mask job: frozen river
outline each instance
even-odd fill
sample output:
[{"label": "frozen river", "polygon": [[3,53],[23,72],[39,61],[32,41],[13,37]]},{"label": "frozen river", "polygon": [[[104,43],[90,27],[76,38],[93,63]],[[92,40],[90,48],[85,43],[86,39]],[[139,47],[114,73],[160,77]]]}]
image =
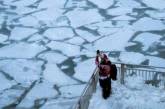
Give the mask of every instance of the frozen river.
[{"label": "frozen river", "polygon": [[165,67],[165,0],[0,0],[0,108],[5,109],[70,109],[76,102],[95,67],[94,60],[96,49],[104,50],[110,58],[110,60],[134,64],[140,64]]}]

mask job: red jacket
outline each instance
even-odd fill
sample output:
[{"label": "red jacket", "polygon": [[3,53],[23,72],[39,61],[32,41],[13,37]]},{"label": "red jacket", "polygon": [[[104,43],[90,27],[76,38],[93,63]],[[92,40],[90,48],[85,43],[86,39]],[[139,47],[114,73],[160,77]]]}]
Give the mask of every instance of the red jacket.
[{"label": "red jacket", "polygon": [[110,76],[110,73],[111,69],[110,65],[100,65],[99,68],[100,69],[99,74],[101,76]]}]

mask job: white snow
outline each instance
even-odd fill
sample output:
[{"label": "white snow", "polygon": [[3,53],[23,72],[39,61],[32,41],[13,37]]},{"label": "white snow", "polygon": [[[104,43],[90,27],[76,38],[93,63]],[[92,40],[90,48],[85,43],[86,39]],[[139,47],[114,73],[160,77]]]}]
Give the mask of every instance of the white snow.
[{"label": "white snow", "polygon": [[115,50],[119,51],[123,51],[125,46],[128,42],[130,38],[131,38],[134,33],[131,29],[130,30],[128,26],[127,28],[119,30],[117,33],[110,35],[101,39],[97,41],[96,42],[94,45],[94,46],[96,50],[99,49],[105,51],[111,51]]},{"label": "white snow", "polygon": [[49,47],[54,50],[58,50],[65,54],[65,55],[70,56],[74,56],[79,55],[80,49],[80,47],[78,46],[65,43],[61,42],[53,41],[48,44],[46,45]]},{"label": "white snow", "polygon": [[69,85],[77,83],[76,81],[71,78],[67,75],[62,72],[57,66],[56,64],[48,63],[47,65],[46,63],[46,68],[43,75],[44,75],[44,79],[46,79],[48,81],[57,85]]},{"label": "white snow", "polygon": [[106,9],[113,5],[114,1],[115,0],[88,0],[98,6],[99,8]]},{"label": "white snow", "polygon": [[[69,12],[65,15],[70,19],[71,23],[71,26],[76,27],[74,28],[78,27],[88,24],[94,23],[95,22],[102,21],[103,17],[100,15],[96,9],[92,9],[88,10],[85,11],[85,10],[76,9],[71,12]],[[86,16],[88,17],[85,17]]]},{"label": "white snow", "polygon": [[21,40],[28,37],[29,36],[37,32],[37,30],[35,29],[29,28],[15,27],[11,32],[10,38],[8,39],[15,40]]},{"label": "white snow", "polygon": [[161,30],[165,29],[165,27],[162,22],[158,20],[154,20],[150,18],[145,17],[141,19],[134,23],[133,26],[134,30],[138,31],[142,31],[157,30]]},{"label": "white snow", "polygon": [[74,36],[73,30],[70,28],[63,27],[61,28],[54,28],[46,30],[46,32],[44,34],[45,36],[52,40],[62,40],[68,38],[70,38]]},{"label": "white snow", "polygon": [[41,72],[41,65],[44,63],[40,61],[26,60],[22,59],[18,59],[16,60],[6,60],[0,61],[0,66],[1,70],[7,73],[11,76],[14,77],[15,80],[20,83],[24,84],[28,84],[35,80],[39,79],[39,76]]},{"label": "white snow", "polygon": [[90,78],[93,73],[93,72],[96,67],[94,58],[92,59],[91,59],[84,61],[80,63],[75,67],[75,70],[76,74],[75,72],[74,77],[82,81],[87,82]]},{"label": "white snow", "polygon": [[164,90],[162,89],[155,88],[155,87],[144,84],[144,80],[140,77],[134,75],[134,76],[126,78],[126,84],[124,85],[119,84],[118,82],[113,82],[112,80],[112,93],[110,97],[106,100],[103,99],[101,95],[101,89],[99,85],[97,88],[97,92],[95,93],[90,101],[89,109],[119,109],[117,108],[124,109],[156,109],[156,108],[160,109],[164,109],[165,105],[164,100],[165,94]]},{"label": "white snow", "polygon": [[[120,61],[126,63],[130,64],[134,64],[138,65],[142,62],[145,61],[146,58],[145,57],[143,54],[134,52],[121,52],[120,56],[119,57]],[[136,57],[136,58],[135,59],[135,57]]]},{"label": "white snow", "polygon": [[143,33],[137,36],[136,37],[134,40],[134,41],[141,42],[143,46],[143,50],[145,51],[154,44],[154,43],[159,41],[162,36],[150,33],[146,32],[147,33]]},{"label": "white snow", "polygon": [[150,7],[162,10],[165,9],[165,4],[164,6],[165,2],[164,0],[155,0],[157,1],[153,0],[141,0],[149,7]]},{"label": "white snow", "polygon": [[19,43],[15,43],[7,45],[1,48],[0,49],[0,58],[31,58],[33,57],[38,53],[46,49],[45,48],[45,47],[41,46],[43,45],[34,44],[36,43],[30,44],[22,42]]}]

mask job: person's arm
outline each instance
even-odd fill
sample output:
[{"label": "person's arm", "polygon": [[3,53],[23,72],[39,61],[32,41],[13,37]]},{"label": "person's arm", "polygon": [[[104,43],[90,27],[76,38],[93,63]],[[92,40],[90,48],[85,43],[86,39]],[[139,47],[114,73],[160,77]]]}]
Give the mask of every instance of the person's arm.
[{"label": "person's arm", "polygon": [[97,55],[95,59],[95,64],[98,65],[99,65],[99,59]]}]

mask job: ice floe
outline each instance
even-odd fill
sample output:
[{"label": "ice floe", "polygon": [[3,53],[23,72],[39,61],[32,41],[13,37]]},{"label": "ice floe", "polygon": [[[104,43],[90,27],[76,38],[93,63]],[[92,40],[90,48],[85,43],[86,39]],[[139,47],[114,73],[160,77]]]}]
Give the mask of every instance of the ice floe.
[{"label": "ice floe", "polygon": [[154,20],[150,18],[145,17],[141,19],[134,23],[133,26],[134,30],[139,31],[146,31],[157,30],[161,30],[165,29],[165,25],[160,21],[158,20]]},{"label": "ice floe", "polygon": [[106,9],[113,5],[114,1],[115,0],[101,0],[103,1],[97,0],[88,0],[99,7],[98,8]]},{"label": "ice floe", "polygon": [[157,9],[165,9],[165,4],[164,6],[165,2],[164,0],[155,0],[157,1],[153,0],[142,0],[142,2],[143,2],[149,7],[151,7]]},{"label": "ice floe", "polygon": [[61,28],[53,28],[46,30],[46,32],[44,34],[45,36],[52,40],[62,40],[68,38],[70,38],[74,36],[73,30],[70,28],[63,27]]},{"label": "ice floe", "polygon": [[95,61],[94,59],[90,59],[85,61],[84,61],[80,63],[75,67],[75,70],[76,74],[75,72],[74,77],[82,81],[87,82],[91,76],[95,68],[96,68]]},{"label": "ice floe", "polygon": [[83,38],[77,36],[75,37],[74,37],[68,40],[67,42],[72,43],[70,44],[81,45],[85,42]]},{"label": "ice floe", "polygon": [[43,99],[56,97],[58,93],[57,92],[53,87],[53,84],[50,83],[44,80],[42,83],[37,83],[30,91],[26,96],[24,100],[16,107],[19,108],[32,108],[34,106],[34,102],[37,100],[39,100]]},{"label": "ice floe", "polygon": [[74,56],[79,55],[80,50],[80,46],[73,45],[61,42],[53,41],[48,44],[46,45],[49,47],[54,50],[56,50],[60,51],[64,54],[68,56]]},{"label": "ice floe", "polygon": [[46,68],[43,75],[44,75],[44,79],[46,79],[46,80],[59,86],[62,85],[69,85],[77,83],[77,82],[67,75],[62,72],[57,66],[56,64],[48,63],[47,65],[46,63]]},{"label": "ice floe", "polygon": [[8,39],[8,36],[1,34],[0,35],[0,43],[2,43]]},{"label": "ice floe", "polygon": [[1,70],[5,72],[10,75],[10,76],[14,78],[14,80],[18,82],[18,83],[25,84],[25,85],[30,83],[34,81],[35,80],[39,79],[41,71],[41,67],[43,63],[44,62],[39,61],[27,60],[22,59],[18,59],[16,60],[4,60],[0,62],[0,66]]},{"label": "ice floe", "polygon": [[94,48],[96,49],[100,49],[106,51],[111,51],[116,50],[123,51],[125,46],[128,42],[130,38],[131,38],[134,33],[131,29],[130,30],[128,26],[127,29],[122,29],[117,32],[117,33],[110,35],[106,37],[104,37],[101,39],[95,42],[97,43],[94,44]]},{"label": "ice floe", "polygon": [[14,40],[21,40],[28,37],[33,34],[37,32],[37,30],[32,28],[25,28],[19,27],[15,27],[11,32],[11,34],[9,38],[9,39]]},{"label": "ice floe", "polygon": [[100,21],[102,21],[103,17],[97,12],[99,11],[95,9],[85,10],[76,9],[71,12],[66,13],[66,15],[69,19],[71,22],[71,26],[76,27],[74,28],[89,24]]},{"label": "ice floe", "polygon": [[143,33],[141,34],[136,36],[136,39],[135,37],[133,41],[136,41],[142,43],[143,47],[144,52],[145,51],[149,49],[149,47],[151,47],[155,42],[159,42],[159,41],[162,36],[150,33],[149,33],[145,32],[147,33]]},{"label": "ice floe", "polygon": [[46,49],[46,48],[41,45],[35,44],[36,43],[30,44],[22,42],[19,43],[15,43],[7,45],[1,48],[0,49],[0,58],[32,58],[38,54],[40,52]]},{"label": "ice floe", "polygon": [[[142,62],[146,60],[145,56],[142,54],[134,52],[121,52],[120,57],[119,55],[119,60],[122,62],[129,64],[137,64],[137,65],[142,63]],[[136,57],[136,58],[135,59],[135,57]]]}]

